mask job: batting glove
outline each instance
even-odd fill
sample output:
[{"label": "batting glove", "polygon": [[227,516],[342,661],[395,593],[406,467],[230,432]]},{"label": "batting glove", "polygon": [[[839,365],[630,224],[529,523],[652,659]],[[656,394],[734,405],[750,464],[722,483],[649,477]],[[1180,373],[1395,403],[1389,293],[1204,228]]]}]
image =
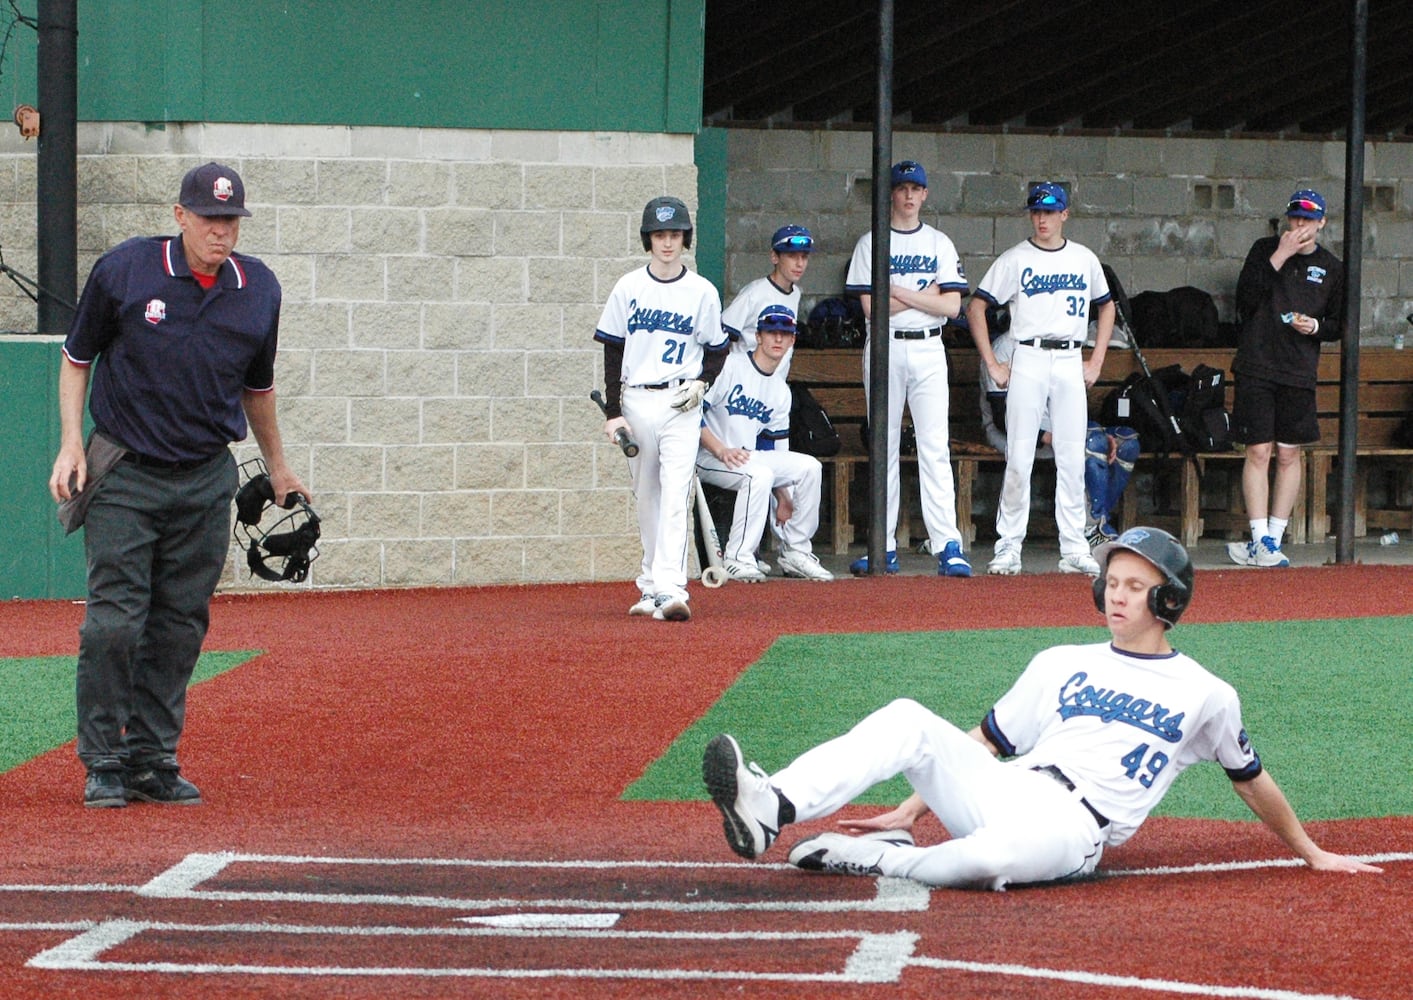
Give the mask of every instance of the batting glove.
[{"label": "batting glove", "polygon": [[704,381],[697,379],[688,381],[678,388],[672,399],[670,404],[673,409],[682,412],[686,412],[698,408],[708,387]]}]

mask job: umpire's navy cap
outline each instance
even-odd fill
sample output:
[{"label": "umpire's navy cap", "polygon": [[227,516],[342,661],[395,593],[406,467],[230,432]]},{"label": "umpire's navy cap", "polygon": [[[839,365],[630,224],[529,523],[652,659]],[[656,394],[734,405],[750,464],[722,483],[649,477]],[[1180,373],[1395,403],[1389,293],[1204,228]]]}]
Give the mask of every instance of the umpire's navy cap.
[{"label": "umpire's navy cap", "polygon": [[245,195],[243,183],[238,173],[226,165],[215,162],[210,162],[189,171],[182,180],[178,203],[186,210],[205,217],[235,216],[248,217],[252,214],[244,206]]}]

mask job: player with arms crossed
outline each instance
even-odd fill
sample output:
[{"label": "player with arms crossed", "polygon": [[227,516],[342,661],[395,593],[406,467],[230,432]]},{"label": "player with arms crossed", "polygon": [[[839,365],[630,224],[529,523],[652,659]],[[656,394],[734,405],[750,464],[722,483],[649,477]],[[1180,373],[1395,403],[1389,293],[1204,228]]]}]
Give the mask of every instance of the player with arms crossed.
[{"label": "player with arms crossed", "polygon": [[[1027,530],[1037,436],[1048,408],[1056,471],[1055,511],[1061,551],[1060,571],[1096,575],[1100,572],[1085,535],[1085,466],[1088,425],[1087,388],[1097,382],[1113,327],[1115,308],[1099,260],[1090,250],[1063,237],[1063,223],[1069,218],[1067,192],[1058,184],[1042,183],[1034,186],[1026,200],[1034,235],[1003,253],[990,267],[967,306],[968,323],[983,362],[996,386],[1007,389],[1007,459],[996,521],[998,539],[988,573],[1014,576],[1021,571],[1021,550]],[[985,309],[1005,303],[1011,304],[1011,330],[1016,346],[1009,366],[993,356]],[[1092,309],[1097,309],[1096,343],[1088,361],[1083,360],[1082,350]]]},{"label": "player with arms crossed", "polygon": [[719,294],[711,283],[688,269],[680,258],[691,246],[693,226],[685,203],[671,196],[652,199],[644,208],[640,230],[644,250],[653,255],[649,264],[620,278],[607,299],[594,339],[603,344],[606,388],[604,433],[611,443],[618,429],[627,429],[641,447],[637,456],[628,459],[635,494],[643,558],[637,583],[641,595],[628,614],[670,621],[688,621],[691,616],[687,593],[688,510],[701,421],[701,401],[709,383],[720,372],[729,343],[722,326]]},{"label": "player with arms crossed", "polygon": [[[1094,872],[1105,848],[1121,845],[1135,833],[1181,771],[1199,761],[1217,761],[1252,812],[1313,870],[1378,873],[1378,868],[1323,850],[1307,834],[1279,787],[1265,770],[1243,727],[1239,698],[1232,687],[1168,644],[1167,629],[1176,623],[1192,598],[1194,574],[1187,552],[1173,537],[1157,529],[1137,527],[1094,550],[1105,571],[1093,584],[1094,599],[1110,630],[1110,642],[1056,647],[1040,652],[976,728],[966,733],[912,700],[897,700],[864,719],[851,732],[814,748],[771,777],[745,764],[735,740],[725,733],[713,739],[706,749],[703,774],[733,850],[748,859],[764,853],[785,823],[828,816],[871,786],[903,773],[916,793],[882,816],[840,824],[862,836],[828,832],[803,840],[790,851],[789,861],[804,870],[911,878],[933,886],[1003,890],[1007,885],[1067,880]],[[909,830],[928,809],[936,814],[953,839],[929,846],[915,846]]]},{"label": "player with arms crossed", "polygon": [[[896,538],[900,501],[900,448],[903,407],[906,402],[915,427],[922,511],[932,552],[938,553],[938,575],[969,577],[972,569],[964,554],[956,521],[955,485],[950,464],[949,433],[949,391],[946,355],[941,336],[944,319],[957,317],[968,286],[952,240],[919,219],[928,191],[925,170],[915,161],[901,161],[891,168],[890,265],[889,316],[872,316],[872,232],[865,233],[857,242],[846,277],[846,292],[859,294],[871,338],[885,329],[892,340],[889,351],[886,515],[889,535],[886,541],[885,573],[899,573]],[[866,343],[863,354],[865,395],[871,393],[871,350]],[[867,555],[852,563],[849,570],[857,576],[870,571]]]},{"label": "player with arms crossed", "polygon": [[[792,316],[798,317],[801,292],[798,284],[807,268],[815,244],[809,230],[800,225],[786,225],[776,231],[771,238],[771,273],[749,282],[723,311],[722,324],[732,341],[732,351],[744,354],[754,351],[757,345],[757,320],[768,306],[784,306]],[[776,371],[782,384],[787,379],[794,346],[793,341]]]},{"label": "player with arms crossed", "polygon": [[784,575],[822,581],[834,579],[812,553],[812,537],[818,527],[822,470],[818,458],[789,451],[789,421],[791,393],[778,370],[795,342],[795,316],[783,305],[770,305],[753,322],[757,346],[749,353],[733,350],[705,399],[700,453],[696,464],[702,481],[737,492],[733,520],[723,555],[724,568],[733,580],[754,583],[766,580],[753,557],[770,514],[772,493],[775,499],[774,529],[783,544],[779,564]]}]

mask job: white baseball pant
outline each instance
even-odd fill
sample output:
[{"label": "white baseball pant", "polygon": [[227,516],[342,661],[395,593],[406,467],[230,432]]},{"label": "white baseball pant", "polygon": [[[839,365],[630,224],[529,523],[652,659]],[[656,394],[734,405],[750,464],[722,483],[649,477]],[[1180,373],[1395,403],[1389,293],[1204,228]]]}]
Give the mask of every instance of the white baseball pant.
[{"label": "white baseball pant", "polygon": [[1045,774],[996,759],[981,743],[913,700],[898,699],[868,716],[849,732],[807,752],[768,780],[795,805],[797,822],[829,815],[874,785],[902,773],[953,838],[933,846],[887,847],[878,866],[883,875],[911,878],[933,886],[1002,889],[1008,884],[1050,881],[1092,873],[1102,855],[1102,837],[1096,820],[1076,794]]},{"label": "white baseball pant", "polygon": [[[730,468],[702,449],[697,462],[698,475],[704,482],[737,492],[730,532],[723,553],[724,558],[747,563],[754,563],[754,551],[761,540],[767,521],[783,545],[791,549],[807,552],[812,551],[812,538],[818,528],[821,485],[821,463],[812,456],[790,451],[753,451],[745,465]],[[783,526],[777,527],[770,516],[772,491],[777,486],[792,486],[793,514]]]},{"label": "white baseball pant", "polygon": [[[916,434],[921,506],[933,553],[941,553],[949,541],[962,542],[956,521],[955,483],[950,463],[949,432],[949,388],[945,348],[939,336],[920,340],[890,340],[889,370],[886,522],[888,526],[887,551],[896,551],[900,501],[900,440],[904,402],[909,409]],[[864,345],[864,383],[867,399],[870,395],[871,347]]]},{"label": "white baseball pant", "polygon": [[1056,472],[1055,513],[1062,555],[1087,554],[1090,550],[1084,535],[1085,513],[1084,471],[1087,430],[1087,396],[1083,375],[1083,359],[1081,350],[1051,351],[1018,343],[1012,357],[1006,409],[1006,464],[996,521],[998,537],[994,551],[1020,550],[1026,536],[1031,503],[1031,482],[1038,435],[1048,406]]},{"label": "white baseball pant", "polygon": [[628,460],[636,501],[638,524],[644,553],[637,584],[641,593],[687,600],[688,513],[694,468],[699,445],[701,418],[700,406],[681,413],[669,406],[676,387],[658,390],[624,386],[620,407],[640,447],[639,455]]}]

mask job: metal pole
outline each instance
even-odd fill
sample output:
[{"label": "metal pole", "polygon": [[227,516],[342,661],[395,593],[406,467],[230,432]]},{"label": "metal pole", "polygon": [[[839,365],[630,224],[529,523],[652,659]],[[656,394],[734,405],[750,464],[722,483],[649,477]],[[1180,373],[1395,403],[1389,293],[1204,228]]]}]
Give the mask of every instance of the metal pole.
[{"label": "metal pole", "polygon": [[37,330],[41,333],[66,333],[73,317],[72,300],[77,290],[77,127],[77,0],[40,0],[38,5],[37,98],[42,119],[37,158],[37,259],[38,281]]},{"label": "metal pole", "polygon": [[1344,249],[1345,253],[1346,295],[1341,358],[1338,507],[1339,511],[1336,544],[1336,563],[1353,562],[1355,474],[1357,439],[1357,422],[1362,274],[1363,192],[1367,62],[1368,0],[1355,0],[1351,14],[1350,83],[1350,106],[1346,140]]},{"label": "metal pole", "polygon": [[882,574],[886,568],[888,464],[887,460],[889,356],[891,193],[891,159],[893,104],[894,6],[892,0],[879,0],[877,95],[873,153],[872,254],[872,277],[869,349],[870,369],[868,415],[869,437],[869,508],[868,551],[870,574]]}]

